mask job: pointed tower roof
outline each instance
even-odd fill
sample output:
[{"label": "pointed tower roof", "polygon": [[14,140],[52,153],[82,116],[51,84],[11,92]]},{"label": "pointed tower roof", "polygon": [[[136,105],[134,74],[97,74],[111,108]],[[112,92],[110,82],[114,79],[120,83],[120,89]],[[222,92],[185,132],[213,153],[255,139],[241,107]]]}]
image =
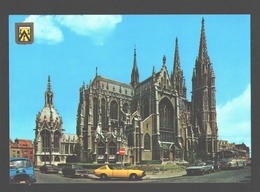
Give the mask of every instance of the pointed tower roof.
[{"label": "pointed tower roof", "polygon": [[204,59],[208,59],[207,46],[206,42],[206,38],[204,24],[204,18],[202,18],[202,23],[201,32],[200,41],[199,54],[198,58],[202,60]]},{"label": "pointed tower roof", "polygon": [[48,107],[53,106],[53,93],[51,89],[51,87],[50,76],[48,76],[47,90],[45,92],[45,106],[50,106]]},{"label": "pointed tower roof", "polygon": [[135,88],[139,82],[139,74],[137,65],[136,56],[136,49],[134,46],[134,56],[133,67],[131,77],[131,85]]},{"label": "pointed tower roof", "polygon": [[178,39],[176,36],[175,51],[174,57],[173,72],[173,78],[175,77],[176,79],[176,77],[180,72],[181,71],[180,62],[179,52],[178,45]]},{"label": "pointed tower roof", "polygon": [[133,66],[133,70],[137,70],[138,71],[136,57],[136,47],[134,45],[134,59]]}]

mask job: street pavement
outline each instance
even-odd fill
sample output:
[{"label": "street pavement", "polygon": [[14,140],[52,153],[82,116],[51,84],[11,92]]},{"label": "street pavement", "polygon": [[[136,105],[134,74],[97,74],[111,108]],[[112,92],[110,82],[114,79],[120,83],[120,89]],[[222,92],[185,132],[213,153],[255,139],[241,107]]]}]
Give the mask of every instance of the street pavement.
[{"label": "street pavement", "polygon": [[[150,172],[146,172],[146,176],[141,179],[161,179],[166,178],[179,177],[185,175],[186,175],[186,171],[184,170],[173,170],[171,171],[160,171],[156,173]],[[89,176],[89,178],[100,178],[96,176],[93,173],[93,171],[90,171]],[[35,168],[35,171],[39,171],[39,169],[37,168]],[[59,174],[62,174],[61,170],[60,172],[59,170]]]}]

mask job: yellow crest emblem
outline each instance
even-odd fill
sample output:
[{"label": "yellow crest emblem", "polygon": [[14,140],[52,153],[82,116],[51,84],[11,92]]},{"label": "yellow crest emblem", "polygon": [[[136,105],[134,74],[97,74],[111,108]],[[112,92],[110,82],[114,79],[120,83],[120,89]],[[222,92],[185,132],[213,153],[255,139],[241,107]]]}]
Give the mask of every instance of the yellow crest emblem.
[{"label": "yellow crest emblem", "polygon": [[34,28],[33,23],[17,23],[15,24],[16,32],[16,43],[19,44],[32,44],[34,40]]}]

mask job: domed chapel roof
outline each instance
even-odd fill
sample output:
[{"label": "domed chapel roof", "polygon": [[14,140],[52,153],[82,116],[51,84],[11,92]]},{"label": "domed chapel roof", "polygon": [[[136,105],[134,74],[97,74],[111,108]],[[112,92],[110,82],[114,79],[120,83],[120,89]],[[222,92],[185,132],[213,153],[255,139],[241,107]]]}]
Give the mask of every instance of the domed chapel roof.
[{"label": "domed chapel roof", "polygon": [[53,97],[54,95],[51,89],[50,78],[50,76],[48,76],[48,80],[47,89],[45,92],[45,105],[42,110],[42,111],[38,113],[37,118],[38,121],[43,122],[45,120],[49,122],[52,120],[54,122],[58,123],[62,123],[62,119],[57,111],[54,107],[53,101]]}]

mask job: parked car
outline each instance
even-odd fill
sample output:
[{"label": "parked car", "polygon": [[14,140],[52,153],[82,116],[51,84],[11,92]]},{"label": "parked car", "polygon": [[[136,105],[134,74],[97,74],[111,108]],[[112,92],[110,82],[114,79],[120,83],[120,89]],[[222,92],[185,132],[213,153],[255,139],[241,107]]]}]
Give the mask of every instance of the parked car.
[{"label": "parked car", "polygon": [[212,165],[214,168],[212,172],[219,171],[220,173],[221,169],[219,164],[217,164],[219,163],[214,160],[208,160],[205,162],[209,165]]},{"label": "parked car", "polygon": [[215,161],[213,160],[208,160],[207,159],[206,164],[211,167],[210,172],[213,172],[214,173],[217,168],[216,166],[215,168]]},{"label": "parked car", "polygon": [[209,173],[207,174],[211,173],[212,167],[212,165],[208,165],[204,162],[198,162],[200,163],[195,163],[194,165],[187,167],[186,168],[187,175],[198,174],[204,175],[205,173]]},{"label": "parked car", "polygon": [[94,171],[94,175],[100,177],[100,179],[104,180],[110,178],[127,178],[131,180],[135,180],[140,179],[146,175],[144,170],[139,170],[127,169],[125,166],[121,165],[105,165],[95,170]]},{"label": "parked car", "polygon": [[25,184],[37,182],[35,177],[33,163],[27,158],[10,158],[10,165],[9,163],[10,168],[10,172],[9,179],[10,183],[21,184]]},{"label": "parked car", "polygon": [[76,177],[88,177],[89,172],[82,167],[81,165],[73,164],[67,164],[62,168],[62,172],[65,177],[67,176]]},{"label": "parked car", "polygon": [[44,165],[40,167],[41,174],[42,173],[58,173],[59,172],[59,168],[55,165],[51,164],[44,164]]}]

